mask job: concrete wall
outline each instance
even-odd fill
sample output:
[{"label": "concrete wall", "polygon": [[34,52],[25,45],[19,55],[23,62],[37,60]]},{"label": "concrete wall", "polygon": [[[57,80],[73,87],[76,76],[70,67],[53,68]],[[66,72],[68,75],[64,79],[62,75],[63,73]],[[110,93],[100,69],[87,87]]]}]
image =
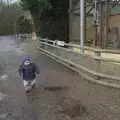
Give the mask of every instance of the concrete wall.
[{"label": "concrete wall", "polygon": [[[72,15],[71,26],[71,34],[70,39],[72,43],[76,43],[79,42],[80,38],[79,40],[80,35],[79,37],[80,33],[80,17],[75,15]],[[120,15],[115,15],[117,16],[111,16],[109,19],[109,24],[111,31],[113,28],[117,28],[118,30],[118,35],[114,33],[112,33],[113,38],[115,38],[120,35]],[[86,33],[86,37],[87,41],[90,40],[94,40],[95,38],[95,29],[92,22],[92,18],[88,17],[90,18],[87,18],[87,22]],[[120,41],[119,39],[120,39],[120,38],[118,38],[117,39],[117,43],[119,43],[118,41]],[[103,33],[103,37],[104,39],[104,35]]]},{"label": "concrete wall", "polygon": [[[72,19],[70,25],[71,23],[71,28],[70,32],[71,30],[70,35],[71,33],[70,37],[70,41],[73,43],[78,43],[80,40],[80,16],[72,15]],[[91,18],[87,18],[89,19],[87,20],[89,23],[88,25],[87,23],[86,34],[87,36],[85,37],[89,40],[94,39],[95,33],[94,26],[93,26]]]},{"label": "concrete wall", "polygon": [[[114,16],[110,16],[109,21],[110,27],[118,27],[120,29],[120,15],[116,15]],[[120,32],[119,30],[119,35],[120,33]]]},{"label": "concrete wall", "polygon": [[72,15],[71,26],[71,38],[70,38],[72,42],[78,42],[80,38],[80,17],[75,15]]}]

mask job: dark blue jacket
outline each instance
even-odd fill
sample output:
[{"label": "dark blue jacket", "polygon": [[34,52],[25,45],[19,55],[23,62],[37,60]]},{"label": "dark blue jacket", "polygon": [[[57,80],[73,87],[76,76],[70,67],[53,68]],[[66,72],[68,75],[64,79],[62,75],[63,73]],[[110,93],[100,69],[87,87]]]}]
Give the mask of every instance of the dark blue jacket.
[{"label": "dark blue jacket", "polygon": [[27,81],[35,79],[37,73],[38,74],[39,74],[39,70],[37,66],[33,63],[30,63],[32,64],[25,66],[27,65],[21,64],[21,65],[19,69],[19,73],[21,76],[23,80],[27,80]]}]

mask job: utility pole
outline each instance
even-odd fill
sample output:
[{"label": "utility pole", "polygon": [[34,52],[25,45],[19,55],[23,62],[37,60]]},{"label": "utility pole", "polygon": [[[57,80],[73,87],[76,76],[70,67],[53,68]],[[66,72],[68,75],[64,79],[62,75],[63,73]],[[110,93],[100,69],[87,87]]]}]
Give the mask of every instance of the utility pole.
[{"label": "utility pole", "polygon": [[100,38],[102,37],[100,37],[101,25],[100,27],[101,23],[100,25],[101,21],[101,17],[100,6],[100,2],[97,0],[95,0],[94,3],[95,8],[93,13],[94,17],[94,21],[95,33],[95,40],[94,44],[95,46],[99,46],[100,42]]},{"label": "utility pole", "polygon": [[104,2],[100,1],[99,6],[100,15],[99,20],[100,18],[99,22],[100,20],[100,26],[99,27],[100,31],[99,32],[99,36],[98,47],[102,47],[103,35],[103,3]]},{"label": "utility pole", "polygon": [[84,22],[85,18],[85,6],[84,8],[85,4],[84,6],[84,0],[80,0],[80,43],[81,53],[84,54],[84,47],[85,33],[85,20]]},{"label": "utility pole", "polygon": [[71,42],[72,36],[72,0],[69,0],[69,38]]},{"label": "utility pole", "polygon": [[93,15],[94,13],[94,20],[95,34],[95,40],[94,45],[98,47],[101,47],[102,43],[103,35],[103,2],[98,0],[95,0],[94,3],[95,9]]},{"label": "utility pole", "polygon": [[108,35],[109,21],[109,0],[106,0],[105,5],[105,15],[106,13],[105,18],[105,37],[103,45],[104,44],[103,48],[104,47],[105,49],[106,45],[106,44],[108,40]]},{"label": "utility pole", "polygon": [[95,37],[94,46],[98,45],[97,44],[97,25],[98,27],[97,22],[97,17],[98,19],[97,14],[97,0],[95,0],[95,4],[94,2],[95,7],[93,15],[94,17],[94,21],[95,33]]}]

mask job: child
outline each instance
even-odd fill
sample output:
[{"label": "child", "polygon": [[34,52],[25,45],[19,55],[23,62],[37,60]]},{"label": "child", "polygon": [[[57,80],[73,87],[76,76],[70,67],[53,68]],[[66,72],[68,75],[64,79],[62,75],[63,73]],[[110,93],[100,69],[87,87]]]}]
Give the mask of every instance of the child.
[{"label": "child", "polygon": [[32,58],[29,56],[24,56],[22,63],[20,66],[19,71],[20,77],[22,78],[24,86],[26,92],[29,92],[30,89],[34,87],[35,87],[36,81],[36,75],[39,75],[39,70],[37,66],[32,62]]}]

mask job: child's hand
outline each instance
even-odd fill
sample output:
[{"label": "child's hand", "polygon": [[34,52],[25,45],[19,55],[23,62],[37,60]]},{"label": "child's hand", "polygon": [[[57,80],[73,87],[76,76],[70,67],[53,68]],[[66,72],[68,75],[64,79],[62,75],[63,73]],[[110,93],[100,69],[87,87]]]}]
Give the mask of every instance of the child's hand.
[{"label": "child's hand", "polygon": [[21,76],[18,76],[18,79],[21,80]]},{"label": "child's hand", "polygon": [[19,74],[18,79],[21,80],[23,79],[21,74],[20,76]]},{"label": "child's hand", "polygon": [[36,77],[39,78],[40,77],[40,73],[39,75],[38,73]]}]

